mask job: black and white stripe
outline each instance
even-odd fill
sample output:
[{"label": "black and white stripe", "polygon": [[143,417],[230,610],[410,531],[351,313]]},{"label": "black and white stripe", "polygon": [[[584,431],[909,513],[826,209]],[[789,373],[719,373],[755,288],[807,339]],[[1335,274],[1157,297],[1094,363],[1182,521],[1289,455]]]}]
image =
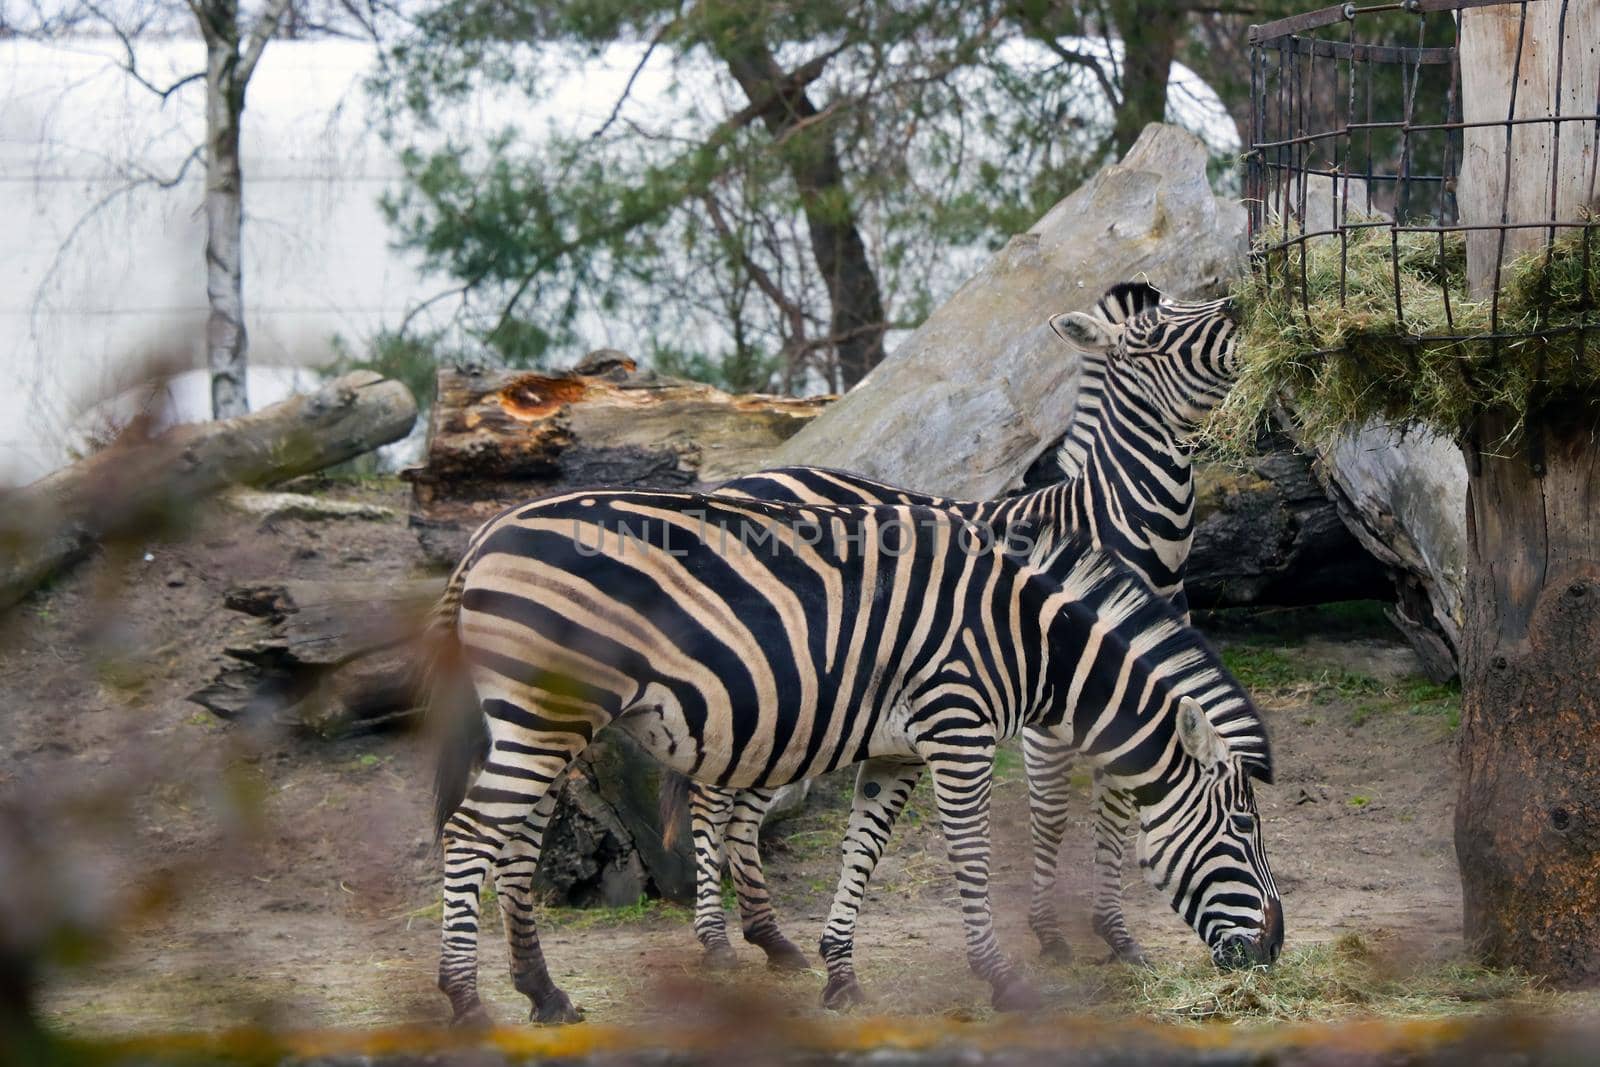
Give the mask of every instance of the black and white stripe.
[{"label": "black and white stripe", "polygon": [[1255,819],[1249,777],[1271,778],[1270,754],[1261,721],[1243,691],[1167,603],[1109,557],[1076,540],[1022,554],[945,510],[901,507],[802,507],[674,493],[597,491],[566,494],[509,510],[477,532],[447,596],[459,604],[454,630],[488,733],[479,768],[468,777],[441,777],[445,882],[441,982],[459,1022],[483,1015],[476,987],[479,890],[492,874],[502,903],[516,987],[530,997],[539,1021],[571,1021],[578,1013],[548,974],[535,932],[532,880],[558,779],[599,730],[620,727],[669,768],[721,789],[768,789],[854,763],[861,764],[845,851],[847,863],[820,948],[830,970],[825,1002],[841,1004],[859,996],[853,966],[854,925],[865,884],[911,786],[927,767],[960,886],[969,962],[992,986],[998,1007],[1023,1007],[1037,1001],[995,942],[988,895],[989,797],[995,745],[1026,727],[1048,732],[1084,755],[1140,807],[1140,863],[1222,963],[1269,962],[1282,942],[1281,914]]},{"label": "black and white stripe", "polygon": [[[1235,324],[1227,301],[1188,303],[1163,301],[1159,290],[1138,281],[1112,287],[1092,313],[1057,316],[1050,326],[1085,352],[1077,411],[1058,457],[1064,476],[1059,485],[993,502],[959,502],[912,492],[846,472],[800,467],[779,468],[736,480],[716,491],[721,495],[804,504],[903,504],[946,507],[962,517],[1001,528],[1024,519],[1039,522],[1060,534],[1082,530],[1096,546],[1116,554],[1157,591],[1187,611],[1181,577],[1192,539],[1194,498],[1188,437],[1208,411],[1220,402],[1236,376]],[[779,930],[761,867],[757,835],[771,795],[711,796],[709,786],[694,786],[689,802],[697,872],[694,928],[713,967],[735,960],[726,931],[721,892],[724,835],[739,842],[727,849],[745,939],[766,951],[770,965],[786,970],[805,967],[805,956]],[[1069,812],[1071,749],[1046,735],[1031,731],[1023,735],[1024,762],[1030,791],[1030,827],[1033,844],[1033,887],[1030,922],[1046,957],[1063,961],[1071,956],[1056,909],[1058,856]],[[1092,911],[1094,928],[1120,960],[1142,962],[1145,953],[1128,930],[1122,907],[1122,869],[1133,801],[1096,781],[1092,799],[1095,869]],[[726,822],[713,825],[707,814],[727,812]]]}]

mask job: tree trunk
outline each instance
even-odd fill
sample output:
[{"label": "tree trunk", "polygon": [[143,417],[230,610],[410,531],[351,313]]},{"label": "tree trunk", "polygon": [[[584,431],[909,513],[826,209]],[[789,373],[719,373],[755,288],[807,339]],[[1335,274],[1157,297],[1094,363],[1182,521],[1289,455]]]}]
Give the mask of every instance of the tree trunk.
[{"label": "tree trunk", "polygon": [[1117,105],[1113,136],[1118,157],[1125,155],[1148,125],[1165,121],[1169,77],[1187,16],[1184,6],[1176,3],[1154,4],[1121,0],[1113,5],[1113,20],[1123,42],[1121,81],[1121,99]]},{"label": "tree trunk", "polygon": [[850,389],[884,358],[883,339],[887,327],[880,287],[859,227],[832,132],[803,86],[785,74],[763,42],[743,40],[726,44],[721,54],[752,106],[761,107],[760,115],[796,184],[807,223],[814,259],[830,297],[832,339],[840,373],[835,386]]},{"label": "tree trunk", "polygon": [[242,180],[240,158],[240,125],[247,83],[240,77],[239,31],[236,0],[205,3],[200,19],[207,48],[206,93],[206,183],[204,203],[207,235],[205,252],[209,311],[206,330],[207,359],[211,377],[213,418],[233,418],[249,412],[247,389],[247,343],[242,296]]},{"label": "tree trunk", "polygon": [[[1567,984],[1600,981],[1600,458],[1594,406],[1577,398],[1552,398],[1528,415],[1524,444],[1514,455],[1490,454],[1522,413],[1496,413],[1480,418],[1468,447],[1468,572],[1464,609],[1461,781],[1456,814],[1456,845],[1463,882],[1465,936],[1491,963],[1521,967]],[[1588,113],[1600,71],[1592,56],[1600,42],[1600,3],[1472,9],[1461,14],[1463,107],[1467,118],[1505,118],[1511,85],[1517,84],[1517,115]],[[1576,218],[1584,206],[1597,148],[1591,122],[1563,124],[1559,143],[1549,127],[1528,123],[1508,137],[1504,130],[1468,131],[1459,199],[1463,223],[1478,224]],[[1541,245],[1548,231],[1534,228],[1505,239],[1488,230],[1469,238],[1469,286],[1478,298],[1493,293],[1500,256]],[[1512,153],[1511,188],[1505,187],[1507,151]],[[1556,78],[1558,52],[1564,52],[1563,76]]]},{"label": "tree trunk", "polygon": [[[1494,964],[1517,966],[1567,983],[1600,981],[1600,456],[1593,408],[1575,403],[1541,411],[1529,432],[1529,442],[1542,452],[1543,475],[1535,473],[1531,455],[1497,456],[1469,453],[1468,537],[1470,546],[1463,673],[1462,776],[1456,815],[1456,845],[1463,881],[1465,937]],[[1478,433],[1488,441],[1507,428],[1504,421],[1485,421]]]},{"label": "tree trunk", "polygon": [[235,419],[179,426],[156,438],[124,441],[0,498],[0,608],[8,607],[60,569],[83,555],[95,542],[112,538],[139,542],[186,517],[199,500],[231,484],[261,484],[323,469],[405,436],[416,418],[416,404],[404,385],[366,370],[346,375],[317,391]]}]

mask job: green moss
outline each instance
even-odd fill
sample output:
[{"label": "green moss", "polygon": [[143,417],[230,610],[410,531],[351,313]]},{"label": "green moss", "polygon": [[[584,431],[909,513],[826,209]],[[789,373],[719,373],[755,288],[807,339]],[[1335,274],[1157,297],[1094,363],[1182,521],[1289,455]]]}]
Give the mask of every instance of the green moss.
[{"label": "green moss", "polygon": [[[1552,395],[1600,398],[1600,325],[1592,308],[1584,345],[1577,330],[1553,337],[1492,341],[1480,337],[1491,329],[1491,303],[1466,299],[1464,235],[1398,232],[1381,225],[1353,230],[1343,244],[1334,237],[1311,238],[1304,246],[1268,253],[1261,266],[1234,287],[1242,321],[1240,380],[1203,432],[1210,444],[1227,455],[1247,455],[1272,407],[1287,397],[1303,430],[1315,441],[1328,441],[1340,431],[1375,419],[1399,426],[1423,426],[1457,438],[1482,414],[1492,412],[1508,416],[1516,434],[1528,412]],[[1571,229],[1547,252],[1541,248],[1508,264],[1502,275],[1498,328],[1502,334],[1572,327],[1584,321],[1583,298],[1600,299],[1600,241],[1592,238],[1586,263],[1582,229]],[[1428,339],[1464,335],[1464,342]],[[1397,278],[1403,317],[1396,312]]]}]

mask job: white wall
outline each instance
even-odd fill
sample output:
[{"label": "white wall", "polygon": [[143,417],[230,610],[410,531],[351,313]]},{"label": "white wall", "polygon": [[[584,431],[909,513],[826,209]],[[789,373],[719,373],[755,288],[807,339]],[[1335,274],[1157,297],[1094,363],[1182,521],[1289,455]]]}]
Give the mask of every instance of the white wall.
[{"label": "white wall", "polygon": [[[206,311],[203,260],[203,167],[196,160],[176,189],[134,184],[144,174],[171,179],[203,134],[203,90],[194,84],[162,103],[122,73],[114,46],[93,40],[56,45],[0,41],[0,248],[0,360],[12,388],[0,390],[0,482],[26,481],[60,462],[67,424],[84,406],[138,382],[150,358],[202,366],[201,336]],[[376,202],[384,188],[399,177],[399,167],[372,131],[360,82],[374,55],[370,46],[334,41],[276,41],[269,46],[248,91],[242,151],[245,177],[245,298],[252,362],[260,365],[325,363],[335,334],[357,344],[385,324],[394,325],[415,302],[445,285],[425,279],[395,250]],[[141,73],[158,82],[204,65],[199,42],[173,41],[141,46]]]}]

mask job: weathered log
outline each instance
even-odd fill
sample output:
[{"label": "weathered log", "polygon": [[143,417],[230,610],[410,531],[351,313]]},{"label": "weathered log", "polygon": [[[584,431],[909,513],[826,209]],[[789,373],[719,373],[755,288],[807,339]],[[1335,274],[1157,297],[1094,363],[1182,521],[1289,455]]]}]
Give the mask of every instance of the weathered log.
[{"label": "weathered log", "polygon": [[623,906],[647,897],[661,897],[684,903],[693,902],[694,877],[692,840],[681,834],[671,849],[664,845],[658,823],[658,788],[662,768],[621,730],[603,732],[567,771],[556,812],[546,834],[536,885],[548,902],[576,906]]},{"label": "weathered log", "polygon": [[235,419],[180,426],[151,439],[125,441],[3,496],[0,523],[0,608],[11,606],[41,582],[88,551],[93,544],[109,538],[139,538],[181,519],[201,499],[231,484],[264,484],[323,469],[405,436],[415,420],[416,404],[404,385],[366,370],[344,376],[316,391]]},{"label": "weathered log", "polygon": [[443,578],[390,581],[284,581],[238,587],[225,594],[225,605],[239,613],[223,649],[229,661],[209,684],[189,697],[224,718],[274,722],[328,736],[373,728],[413,715],[420,704],[412,645],[422,616],[443,591]]},{"label": "weathered log", "polygon": [[[280,581],[236,587],[225,594],[225,605],[239,614],[224,651],[229,660],[209,685],[189,697],[224,718],[272,724],[325,737],[338,737],[403,724],[419,716],[425,696],[415,640],[422,616],[443,591],[444,578],[385,581]],[[663,844],[657,823],[659,767],[620,731],[608,731],[569,769],[548,834],[539,876],[540,890],[553,902],[582,906],[630,904],[648,895],[690,902],[693,890],[693,850],[687,833],[670,850]]]},{"label": "weathered log", "polygon": [[414,486],[415,522],[429,557],[454,563],[470,531],[509,503],[569,488],[604,486],[687,488],[709,486],[762,467],[775,447],[822,411],[831,399],[728,394],[707,385],[632,373],[631,361],[617,353],[609,362],[592,360],[578,370],[550,374],[521,371],[441,369],[425,465],[406,473]]},{"label": "weathered log", "polygon": [[1431,679],[1444,682],[1458,674],[1466,561],[1465,507],[1467,474],[1460,450],[1444,439],[1420,428],[1403,434],[1387,427],[1371,426],[1343,435],[1330,447],[1321,448],[1295,435],[1292,417],[1285,412],[1278,421],[1316,460],[1312,467],[1345,524],[1366,551],[1388,568],[1393,584],[1386,613],[1416,651]]}]

